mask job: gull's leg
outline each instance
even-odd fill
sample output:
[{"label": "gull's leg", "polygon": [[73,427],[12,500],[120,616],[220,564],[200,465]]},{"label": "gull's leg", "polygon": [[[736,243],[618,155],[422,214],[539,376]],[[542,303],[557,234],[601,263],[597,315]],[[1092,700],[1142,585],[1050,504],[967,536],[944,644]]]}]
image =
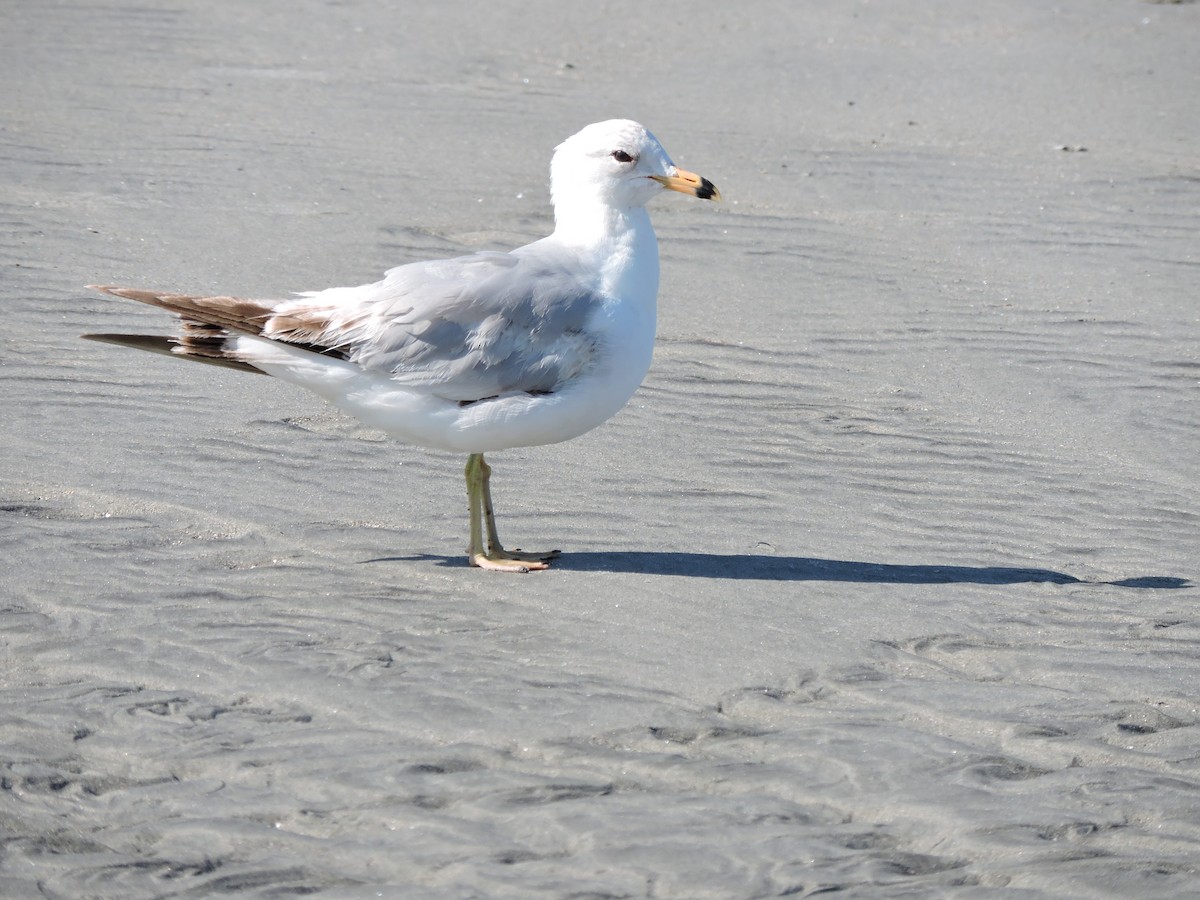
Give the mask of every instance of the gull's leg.
[{"label": "gull's leg", "polygon": [[548,561],[560,555],[559,549],[546,552],[507,551],[502,546],[495,523],[494,510],[490,490],[491,467],[484,461],[482,454],[478,454],[481,479],[481,495],[483,516],[487,534],[489,556],[509,560],[517,560],[534,564],[529,568],[548,568]]},{"label": "gull's leg", "polygon": [[469,455],[465,470],[469,509],[470,531],[468,551],[468,560],[470,565],[490,570],[523,573],[535,569],[543,569],[548,567],[545,563],[535,560],[526,560],[505,552],[502,547],[490,546],[485,552],[483,540],[484,520],[486,516],[489,544],[499,544],[493,541],[495,530],[487,481],[490,470],[479,453]]},{"label": "gull's leg", "polygon": [[464,471],[466,483],[469,511],[469,533],[468,560],[471,565],[477,565],[476,560],[484,556],[482,518],[480,499],[480,483],[478,465],[482,457],[476,454],[470,454]]}]

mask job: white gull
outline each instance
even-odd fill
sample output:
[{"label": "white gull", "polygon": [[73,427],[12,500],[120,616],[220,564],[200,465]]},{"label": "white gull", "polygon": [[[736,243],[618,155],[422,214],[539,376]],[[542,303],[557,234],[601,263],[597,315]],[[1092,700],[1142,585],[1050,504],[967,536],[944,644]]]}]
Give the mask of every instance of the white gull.
[{"label": "white gull", "polygon": [[466,476],[470,515],[469,564],[487,569],[521,572],[546,568],[558,551],[531,553],[504,550],[496,531],[485,452],[569,440],[605,422],[628,402],[649,369],[654,341],[659,270],[657,241],[644,204],[666,188],[711,200],[721,196],[709,181],[674,165],[656,138],[636,121],[614,120],[589,125],[557,147],[550,167],[556,228],[550,236],[509,252],[487,252],[396,267],[374,284],[303,293],[288,301],[209,297],[94,285],[98,291],[159,306],[182,318],[179,336],[84,335],[91,339],[269,374],[310,390],[372,427],[416,445],[468,453]]}]

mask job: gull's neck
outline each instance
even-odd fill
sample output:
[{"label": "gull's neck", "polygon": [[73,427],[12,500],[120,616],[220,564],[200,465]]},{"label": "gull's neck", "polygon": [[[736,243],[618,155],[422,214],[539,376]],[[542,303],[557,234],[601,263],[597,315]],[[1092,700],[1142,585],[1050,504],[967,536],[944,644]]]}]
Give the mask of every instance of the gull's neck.
[{"label": "gull's neck", "polygon": [[600,249],[607,245],[636,243],[648,237],[653,242],[654,234],[647,211],[644,207],[618,208],[605,203],[576,201],[556,204],[554,238],[563,244],[583,250]]},{"label": "gull's neck", "polygon": [[556,206],[556,228],[550,239],[592,260],[599,277],[599,287],[610,296],[624,298],[649,311],[653,318],[658,286],[659,272],[657,241],[647,210],[643,206],[620,208],[605,204],[585,204],[576,203]]}]

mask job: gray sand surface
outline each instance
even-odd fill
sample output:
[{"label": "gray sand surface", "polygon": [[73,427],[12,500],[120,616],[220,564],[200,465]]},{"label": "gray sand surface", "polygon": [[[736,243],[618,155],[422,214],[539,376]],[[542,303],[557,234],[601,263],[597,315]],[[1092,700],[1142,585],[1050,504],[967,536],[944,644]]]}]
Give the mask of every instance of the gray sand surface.
[{"label": "gray sand surface", "polygon": [[[287,897],[765,897],[841,890],[844,896],[1195,897],[1200,870],[1200,452],[1200,4],[1128,0],[601,4],[489,3],[252,2],[10,0],[0,8],[0,441],[0,896],[16,898]],[[551,229],[546,170],[554,144],[588,122],[619,115],[644,121],[681,165],[712,178],[727,198],[720,207],[671,194],[653,205],[663,258],[659,343],[651,376],[625,412],[579,441],[492,457],[501,531],[512,545],[564,549],[555,570],[520,578],[467,569],[463,458],[389,442],[286,384],[78,340],[83,331],[163,332],[168,316],[83,290],[88,282],[261,295],[369,281],[400,262],[525,243]]]}]

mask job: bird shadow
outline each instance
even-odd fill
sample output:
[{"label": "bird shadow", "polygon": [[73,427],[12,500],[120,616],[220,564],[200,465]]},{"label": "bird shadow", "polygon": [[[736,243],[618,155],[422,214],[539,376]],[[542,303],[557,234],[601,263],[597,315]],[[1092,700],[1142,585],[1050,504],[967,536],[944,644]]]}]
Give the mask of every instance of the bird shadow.
[{"label": "bird shadow", "polygon": [[[789,581],[817,581],[884,584],[965,584],[1006,585],[1032,583],[1109,585],[1130,588],[1155,589],[1177,589],[1192,586],[1188,579],[1170,576],[1143,576],[1110,581],[1090,580],[1047,569],[997,566],[953,566],[918,564],[893,564],[857,561],[755,554],[716,554],[693,552],[611,551],[607,552],[572,552],[554,559],[552,569],[557,571],[598,572],[678,576],[730,580]],[[412,556],[377,558],[364,562],[431,561],[442,567],[461,567],[466,565],[464,558],[421,554]]]}]

